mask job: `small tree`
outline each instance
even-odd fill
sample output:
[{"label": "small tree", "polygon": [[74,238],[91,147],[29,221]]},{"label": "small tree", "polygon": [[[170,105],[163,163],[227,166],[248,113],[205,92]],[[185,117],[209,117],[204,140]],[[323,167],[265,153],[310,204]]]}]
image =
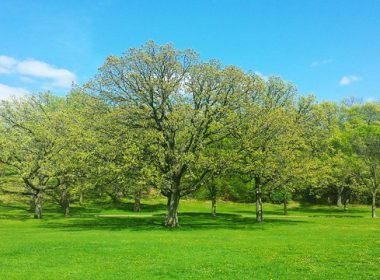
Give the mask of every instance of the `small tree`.
[{"label": "small tree", "polygon": [[380,186],[380,178],[379,180],[380,172],[380,126],[369,125],[364,127],[359,127],[353,132],[352,139],[353,147],[359,159],[360,159],[359,164],[360,169],[358,173],[361,181],[368,189],[372,196],[371,208],[372,210],[372,218],[377,218],[376,209],[376,196]]},{"label": "small tree", "polygon": [[20,181],[7,188],[2,191],[15,194],[31,196],[34,218],[41,219],[42,215],[43,203],[47,192],[58,187],[63,183],[60,179],[61,171],[56,169],[56,163],[62,159],[62,152],[66,147],[65,137],[66,135],[66,129],[62,121],[62,115],[59,113],[63,105],[63,99],[55,97],[48,93],[33,96],[7,101],[2,101],[0,108],[0,129],[3,136],[0,140],[0,163],[4,164],[11,168]]},{"label": "small tree", "polygon": [[288,131],[286,127],[289,114],[296,92],[295,86],[287,84],[279,78],[271,77],[267,82],[258,76],[254,75],[250,77],[251,81],[249,90],[243,99],[241,110],[237,112],[236,119],[236,125],[232,132],[240,145],[240,164],[242,172],[252,179],[256,195],[256,218],[257,222],[263,222],[262,196],[263,188],[267,186],[275,179],[276,155],[281,152],[280,141]]}]

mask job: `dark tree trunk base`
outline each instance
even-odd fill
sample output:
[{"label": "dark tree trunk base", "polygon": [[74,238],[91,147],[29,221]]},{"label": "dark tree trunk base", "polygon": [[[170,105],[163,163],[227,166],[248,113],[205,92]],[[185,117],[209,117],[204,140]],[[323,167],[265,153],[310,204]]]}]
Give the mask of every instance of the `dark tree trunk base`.
[{"label": "dark tree trunk base", "polygon": [[135,198],[133,209],[134,212],[140,212],[141,210],[141,204],[140,199],[137,199]]},{"label": "dark tree trunk base", "polygon": [[214,218],[216,215],[216,198],[214,195],[212,198],[211,214]]},{"label": "dark tree trunk base", "polygon": [[64,210],[64,213],[65,217],[70,217],[70,210],[69,205],[67,205]]},{"label": "dark tree trunk base", "polygon": [[286,198],[285,197],[283,202],[284,210],[284,215],[288,215],[288,210],[287,205],[288,203]]},{"label": "dark tree trunk base", "polygon": [[64,211],[64,215],[65,217],[69,217],[70,213],[70,195],[67,189],[63,192],[61,199],[61,205]]},{"label": "dark tree trunk base", "polygon": [[137,191],[134,196],[134,202],[133,211],[136,212],[140,212],[141,210],[141,193],[142,195],[141,191]]},{"label": "dark tree trunk base", "polygon": [[168,211],[165,222],[165,226],[169,228],[174,228],[179,227],[178,213],[178,209],[180,197],[178,193],[176,192],[171,192],[170,195],[170,199],[168,196]]}]

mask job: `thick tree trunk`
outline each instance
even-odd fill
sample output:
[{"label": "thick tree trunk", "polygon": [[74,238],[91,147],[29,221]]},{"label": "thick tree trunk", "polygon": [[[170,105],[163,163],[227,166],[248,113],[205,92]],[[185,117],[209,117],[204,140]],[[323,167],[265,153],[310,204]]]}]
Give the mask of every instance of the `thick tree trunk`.
[{"label": "thick tree trunk", "polygon": [[216,195],[212,195],[212,200],[211,198],[212,202],[211,210],[211,214],[214,218],[216,215]]},{"label": "thick tree trunk", "polygon": [[283,201],[284,215],[288,215],[288,210],[287,206],[288,202],[287,200],[287,196],[285,193]]},{"label": "thick tree trunk", "polygon": [[37,219],[41,219],[42,217],[42,212],[43,196],[43,192],[39,192],[35,195],[34,200],[34,218]]},{"label": "thick tree trunk", "polygon": [[134,204],[133,211],[138,212],[142,211],[141,210],[141,191],[140,191],[136,192],[136,193],[134,197]]},{"label": "thick tree trunk", "polygon": [[376,218],[377,217],[376,212],[376,192],[372,192],[372,218]]},{"label": "thick tree trunk", "polygon": [[170,199],[168,196],[168,211],[165,222],[165,226],[167,227],[174,228],[179,226],[178,215],[178,209],[180,197],[179,191],[177,190],[172,190],[174,191],[170,192]]},{"label": "thick tree trunk", "polygon": [[342,207],[342,194],[343,190],[342,188],[338,188],[337,193],[337,207],[340,207],[338,208]]},{"label": "thick tree trunk", "polygon": [[257,177],[255,179],[256,198],[256,221],[260,223],[263,221],[263,217],[262,202],[262,197],[261,188],[260,179],[261,178]]}]

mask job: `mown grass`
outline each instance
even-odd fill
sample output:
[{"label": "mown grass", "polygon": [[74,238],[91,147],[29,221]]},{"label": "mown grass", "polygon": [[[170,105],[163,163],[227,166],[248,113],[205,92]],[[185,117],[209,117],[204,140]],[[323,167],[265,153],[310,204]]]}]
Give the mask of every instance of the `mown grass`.
[{"label": "mown grass", "polygon": [[140,213],[130,212],[131,204],[124,203],[113,205],[106,203],[90,204],[85,207],[74,206],[71,218],[63,218],[57,207],[49,206],[43,220],[32,220],[26,206],[4,204],[0,205],[0,279],[380,279],[380,221],[370,218],[369,207],[355,206],[347,213],[335,207],[290,205],[289,216],[283,216],[281,205],[265,205],[265,222],[259,225],[254,221],[254,205],[222,202],[218,204],[218,217],[212,218],[209,214],[210,202],[186,200],[181,202],[180,217],[181,228],[169,231],[162,226],[165,210],[164,200],[147,201]]}]

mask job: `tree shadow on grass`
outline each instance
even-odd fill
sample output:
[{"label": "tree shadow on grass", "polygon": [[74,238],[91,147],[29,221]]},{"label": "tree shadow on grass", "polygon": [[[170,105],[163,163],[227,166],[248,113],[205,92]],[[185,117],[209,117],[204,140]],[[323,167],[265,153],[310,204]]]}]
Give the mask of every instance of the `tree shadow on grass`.
[{"label": "tree shadow on grass", "polygon": [[[66,231],[106,230],[115,231],[123,230],[138,231],[163,230],[170,230],[165,228],[163,223],[165,218],[164,214],[155,214],[151,216],[120,216],[112,216],[112,215],[87,218],[76,218],[56,220],[49,220],[40,225],[41,227],[60,229]],[[237,214],[219,214],[213,218],[209,213],[189,212],[185,212],[179,214],[180,223],[181,227],[175,230],[183,231],[221,229],[257,230],[263,230],[267,224],[279,226],[286,225],[294,225],[307,222],[295,220],[267,218],[263,224],[257,223],[253,217],[247,217]]]},{"label": "tree shadow on grass", "polygon": [[306,214],[309,217],[324,217],[347,218],[359,218],[363,217],[368,216],[369,211],[365,210],[367,209],[353,207],[351,208],[346,212],[345,212],[343,208],[339,208],[331,206],[331,207],[326,206],[324,207],[299,206],[299,207],[290,208],[289,211],[290,213],[294,211],[296,213]]},{"label": "tree shadow on grass", "polygon": [[[98,215],[105,211],[105,212],[114,210],[119,211],[124,211],[126,215],[137,214],[136,212],[132,212],[133,207],[133,203],[126,203],[122,202],[118,203],[96,202],[82,205],[76,204],[70,205],[70,216],[74,218],[92,218],[96,215]],[[33,214],[28,204],[14,204],[0,203],[0,219],[20,221],[31,219],[33,219]],[[43,220],[60,219],[64,217],[64,210],[59,205],[51,203],[46,203],[43,207]],[[140,214],[158,212],[166,210],[166,205],[162,203],[155,204],[141,204],[142,210],[138,213]]]},{"label": "tree shadow on grass", "polygon": [[[283,215],[283,211],[281,210],[265,210],[264,208],[263,214],[265,218],[265,215]],[[236,213],[252,215],[256,215],[256,211],[254,210],[239,210],[235,211],[232,212]]]},{"label": "tree shadow on grass", "polygon": [[31,218],[31,214],[29,209],[26,207],[16,205],[0,204],[0,220],[2,219],[11,220],[22,221],[27,220]]},{"label": "tree shadow on grass", "polygon": [[[130,212],[133,211],[134,203],[130,202],[116,202],[102,201],[98,201],[92,203],[88,205],[86,205],[86,208],[82,207],[78,207],[78,209],[82,209],[85,210],[90,209],[94,209],[99,210],[96,212],[100,212],[99,209],[106,210],[119,210],[126,211]],[[141,211],[139,212],[153,212],[162,211],[167,209],[165,204],[162,203],[150,204],[141,203]]]}]

